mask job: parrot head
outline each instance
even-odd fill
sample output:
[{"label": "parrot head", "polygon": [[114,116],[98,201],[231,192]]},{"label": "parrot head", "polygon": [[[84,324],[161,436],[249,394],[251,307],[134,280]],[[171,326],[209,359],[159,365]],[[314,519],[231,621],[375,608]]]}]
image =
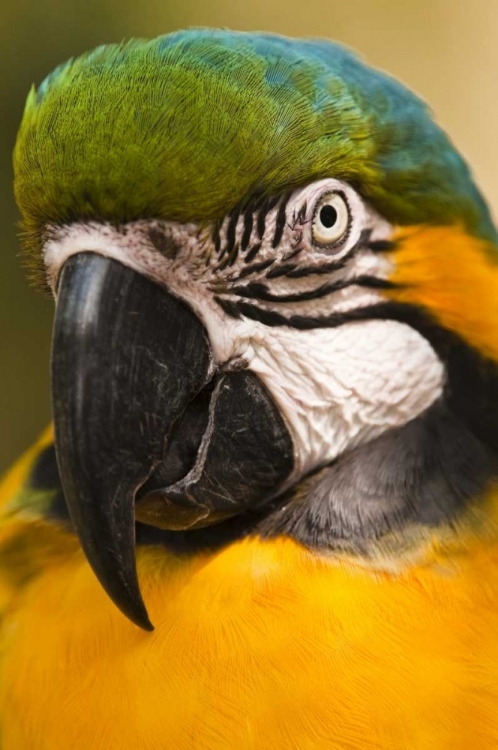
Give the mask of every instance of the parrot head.
[{"label": "parrot head", "polygon": [[453,522],[485,489],[496,474],[498,377],[496,229],[465,164],[423,103],[394,79],[367,66],[347,50],[331,42],[294,40],[272,35],[194,29],[161,37],[100,47],[59,67],[29,95],[14,154],[16,198],[22,214],[26,260],[33,276],[52,291],[56,302],[52,357],[52,398],[59,473],[70,516],[89,562],[110,596],[129,618],[146,629],[151,627],[139,587],[135,560],[136,526],[156,527],[159,541],[176,535],[208,545],[234,534],[290,535],[311,549],[366,555],[389,535],[400,539],[408,528],[434,528]]}]

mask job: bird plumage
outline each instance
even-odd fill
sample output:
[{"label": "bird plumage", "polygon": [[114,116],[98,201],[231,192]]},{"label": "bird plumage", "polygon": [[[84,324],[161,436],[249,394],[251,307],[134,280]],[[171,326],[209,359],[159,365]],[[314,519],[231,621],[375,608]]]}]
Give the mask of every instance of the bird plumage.
[{"label": "bird plumage", "polygon": [[[367,564],[347,554],[316,555],[287,538],[265,541],[255,538],[240,540],[217,552],[204,551],[192,556],[170,553],[161,546],[142,547],[139,557],[140,578],[156,629],[151,636],[129,624],[106,597],[89,568],[73,535],[22,510],[3,521],[0,545],[1,582],[4,599],[1,670],[3,674],[0,708],[2,738],[4,749],[56,750],[69,747],[119,750],[172,747],[199,750],[224,748],[395,749],[421,750],[454,747],[494,750],[498,741],[498,643],[498,499],[494,490],[483,507],[475,509],[455,528],[428,534],[416,558],[385,554]],[[9,496],[33,461],[33,450],[13,478],[1,487],[1,500]]]},{"label": "bird plumage", "polygon": [[14,156],[16,176],[15,190],[33,263],[39,268],[41,226],[94,217],[116,222],[147,218],[162,218],[184,222],[220,220],[231,207],[257,193],[273,195],[327,175],[353,182],[385,217],[400,224],[462,222],[470,232],[496,241],[496,229],[464,163],[442,130],[434,123],[425,104],[394,79],[361,63],[349,50],[325,40],[290,40],[275,35],[194,29],[157,38],[103,46],[59,67],[28,98]]},{"label": "bird plumage", "polygon": [[101,47],[59,67],[29,96],[14,155],[16,197],[22,213],[25,256],[36,282],[52,290],[57,302],[53,360],[54,435],[50,428],[0,484],[0,734],[3,750],[214,748],[323,750],[490,750],[498,746],[498,385],[496,228],[467,167],[423,103],[400,84],[331,42],[203,29]]}]

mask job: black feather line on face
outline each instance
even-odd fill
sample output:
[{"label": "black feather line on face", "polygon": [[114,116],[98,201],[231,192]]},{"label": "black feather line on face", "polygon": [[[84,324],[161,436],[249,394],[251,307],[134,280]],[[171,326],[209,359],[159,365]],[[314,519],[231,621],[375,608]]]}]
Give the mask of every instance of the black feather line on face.
[{"label": "black feather line on face", "polygon": [[304,248],[300,245],[300,243],[302,239],[302,235],[300,235],[298,239],[298,242],[296,247],[291,252],[284,255],[283,255],[281,261],[286,262],[294,258],[303,251]]},{"label": "black feather line on face", "polygon": [[248,248],[252,232],[253,226],[253,211],[246,209],[244,212],[244,227],[240,245],[242,251],[244,251]]},{"label": "black feather line on face", "polygon": [[268,260],[258,262],[251,265],[246,266],[238,275],[237,280],[241,279],[253,274],[259,273],[263,271],[273,265],[275,261],[274,259],[266,259]]},{"label": "black feather line on face", "polygon": [[260,250],[262,245],[262,243],[260,242],[255,244],[247,254],[245,257],[245,263],[248,263],[252,261],[256,256]]},{"label": "black feather line on face", "polygon": [[228,264],[229,266],[233,266],[236,261],[238,257],[239,251],[239,243],[236,242],[233,249],[229,255],[228,258]]},{"label": "black feather line on face", "polygon": [[382,240],[378,240],[368,243],[368,247],[371,251],[375,253],[390,252],[395,251],[400,246],[397,242],[390,240],[384,239]]},{"label": "black feather line on face", "polygon": [[282,197],[280,194],[266,199],[262,204],[257,211],[256,230],[258,239],[262,241],[266,230],[266,221],[268,214],[278,203]]},{"label": "black feather line on face", "polygon": [[214,300],[226,314],[233,319],[241,320],[242,315],[234,303],[228,300],[225,300],[215,295]]},{"label": "black feather line on face", "polygon": [[376,289],[391,289],[396,288],[396,284],[388,280],[372,276],[361,276],[356,278],[324,284],[316,289],[301,292],[279,295],[273,294],[265,284],[255,282],[242,286],[236,286],[225,292],[241,297],[263,301],[278,303],[293,303],[317,299],[325,297],[329,295],[353,286]]},{"label": "black feather line on face", "polygon": [[212,238],[215,249],[218,254],[220,253],[221,245],[220,226],[220,222],[214,222],[212,229]]},{"label": "black feather line on face", "polygon": [[292,230],[298,225],[302,225],[306,222],[307,207],[307,203],[306,199],[299,209],[297,213],[294,214],[292,222]]},{"label": "black feather line on face", "polygon": [[294,271],[297,267],[296,264],[288,263],[282,265],[274,267],[275,268],[270,269],[266,275],[266,279],[272,279],[288,275],[290,271]]},{"label": "black feather line on face", "polygon": [[240,212],[238,207],[230,212],[226,232],[226,241],[224,246],[218,258],[221,260],[226,256],[230,256],[234,248],[236,239],[236,230]]},{"label": "black feather line on face", "polygon": [[280,244],[286,224],[286,212],[287,206],[291,196],[291,192],[282,197],[279,207],[276,219],[276,223],[274,236],[272,242],[272,248],[275,249]]},{"label": "black feather line on face", "polygon": [[[339,312],[324,316],[286,315],[273,311],[261,308],[256,305],[242,301],[233,302],[233,308],[241,315],[247,318],[258,321],[271,327],[284,326],[301,330],[310,330],[322,328],[334,328],[354,321],[376,319],[392,319],[397,320],[403,317],[415,319],[420,314],[417,307],[411,314],[412,307],[397,303],[383,302],[365,307],[349,310],[345,312]],[[215,301],[220,305],[221,299],[216,296]],[[398,308],[402,308],[401,312]]]},{"label": "black feather line on face", "polygon": [[349,257],[340,259],[318,266],[307,266],[298,267],[294,270],[291,270],[285,274],[289,278],[302,278],[314,275],[322,275],[334,272],[345,268],[348,262]]},{"label": "black feather line on face", "polygon": [[266,213],[264,208],[261,208],[257,214],[256,227],[257,236],[260,241],[262,241],[265,232],[266,224]]}]

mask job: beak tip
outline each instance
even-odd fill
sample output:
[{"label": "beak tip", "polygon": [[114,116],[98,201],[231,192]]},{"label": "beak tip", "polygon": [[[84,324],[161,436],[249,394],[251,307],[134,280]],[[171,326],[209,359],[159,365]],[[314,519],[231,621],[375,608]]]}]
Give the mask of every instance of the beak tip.
[{"label": "beak tip", "polygon": [[136,624],[142,629],[148,632],[152,632],[154,631],[154,627],[149,618],[147,614],[146,613],[145,617],[138,622]]},{"label": "beak tip", "polygon": [[114,603],[126,618],[135,625],[145,631],[152,632],[154,627],[150,620],[147,610],[138,588],[131,597],[116,596],[116,591],[112,591],[103,584],[106,591]]},{"label": "beak tip", "polygon": [[134,602],[135,605],[132,612],[125,613],[130,620],[143,630],[150,632],[154,631],[154,627],[150,620],[146,607],[141,597],[139,601]]}]

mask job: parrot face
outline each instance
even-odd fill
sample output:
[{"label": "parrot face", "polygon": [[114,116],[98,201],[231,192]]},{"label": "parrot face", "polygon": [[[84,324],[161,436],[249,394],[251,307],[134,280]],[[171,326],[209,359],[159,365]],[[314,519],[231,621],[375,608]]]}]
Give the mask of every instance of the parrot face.
[{"label": "parrot face", "polygon": [[378,251],[392,235],[392,228],[346,183],[331,178],[255,205],[239,206],[221,221],[207,226],[172,222],[140,221],[127,224],[126,233],[98,224],[77,224],[53,230],[44,250],[48,276],[55,297],[59,275],[68,258],[82,252],[93,252],[115,260],[144,276],[187,304],[206,328],[210,350],[210,373],[249,370],[259,376],[277,404],[292,438],[294,468],[286,484],[327,463],[348,448],[379,435],[388,427],[403,424],[429,406],[441,393],[444,376],[442,364],[426,340],[415,330],[395,321],[358,321],[359,315],[368,318],[368,309],[382,301],[379,291],[390,287],[391,261]]},{"label": "parrot face", "polygon": [[[111,49],[109,73],[102,73],[102,50],[70,68],[44,84],[29,107],[16,155],[18,194],[32,248],[43,258],[45,278],[57,301],[52,358],[53,403],[59,471],[70,515],[91,565],[115,603],[139,626],[151,628],[135,572],[135,520],[166,531],[193,534],[204,526],[226,528],[238,517],[243,533],[290,534],[312,547],[363,549],[369,540],[414,523],[433,525],[449,519],[494,476],[494,449],[487,444],[488,428],[481,419],[486,400],[475,352],[450,319],[457,306],[431,292],[433,280],[448,293],[437,251],[449,252],[462,233],[481,249],[495,233],[465,167],[417,100],[391,81],[366,68],[332,45],[205,31],[164,38],[155,67],[144,57],[144,93],[131,86],[138,48]],[[248,130],[247,74],[255,108],[264,92],[271,112],[271,141],[262,144],[258,121]],[[85,135],[67,124],[79,85],[92,93],[79,114],[94,122]],[[432,149],[439,166],[425,184],[422,178],[420,143]],[[128,85],[129,101],[120,114],[121,98],[101,85],[106,75]],[[196,85],[205,93],[204,106],[190,114],[185,103]],[[253,169],[222,161],[232,148],[242,160],[252,148]],[[115,141],[117,122],[122,137],[127,127],[141,128],[125,149]],[[470,473],[472,477],[457,492],[444,477]],[[97,174],[88,167],[91,142],[99,151]],[[399,96],[406,97],[407,118],[397,126]],[[433,236],[438,205],[446,235]],[[494,383],[494,365],[487,358],[485,384]],[[181,151],[167,151],[182,130]],[[187,99],[175,99],[179,74],[185,94]],[[429,232],[430,253],[419,252],[426,239],[421,228]],[[474,395],[465,402],[459,378]],[[420,127],[414,125],[413,108],[419,107]],[[221,55],[217,63],[207,53],[212,47]],[[247,64],[241,73],[236,64],[241,54]],[[167,104],[160,117],[156,109],[158,100]],[[331,133],[315,117],[320,110]]]}]

